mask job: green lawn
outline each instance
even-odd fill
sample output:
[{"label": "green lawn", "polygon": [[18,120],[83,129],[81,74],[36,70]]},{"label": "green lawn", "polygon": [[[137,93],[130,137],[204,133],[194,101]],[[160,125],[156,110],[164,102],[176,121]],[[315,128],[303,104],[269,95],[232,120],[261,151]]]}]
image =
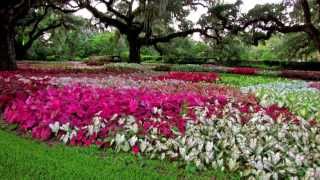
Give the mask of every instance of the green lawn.
[{"label": "green lawn", "polygon": [[82,147],[68,147],[64,145],[50,145],[32,140],[29,138],[21,137],[12,132],[4,130],[0,130],[0,179],[211,179],[215,177],[218,179],[238,179],[238,177],[233,175],[229,175],[220,171],[205,171],[201,173],[197,172],[192,168],[184,168],[179,162],[174,162],[155,160],[150,160],[125,153],[117,153],[110,150],[101,150],[95,147],[86,148]]},{"label": "green lawn", "polygon": [[222,84],[227,85],[238,87],[244,87],[254,85],[270,83],[275,82],[288,82],[291,80],[284,78],[278,77],[274,77],[258,75],[241,75],[235,74],[219,73],[220,77],[221,80],[218,83]]}]

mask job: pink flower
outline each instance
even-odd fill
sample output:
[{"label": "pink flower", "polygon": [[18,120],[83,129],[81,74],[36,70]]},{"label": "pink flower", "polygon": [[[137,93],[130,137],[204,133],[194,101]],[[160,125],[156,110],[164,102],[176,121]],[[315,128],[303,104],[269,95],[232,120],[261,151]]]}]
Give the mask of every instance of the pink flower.
[{"label": "pink flower", "polygon": [[237,67],[233,68],[228,72],[232,73],[237,74],[252,75],[257,73],[257,69],[253,68],[245,67]]},{"label": "pink flower", "polygon": [[134,145],[132,148],[132,152],[136,155],[140,152],[140,149],[138,145]]}]

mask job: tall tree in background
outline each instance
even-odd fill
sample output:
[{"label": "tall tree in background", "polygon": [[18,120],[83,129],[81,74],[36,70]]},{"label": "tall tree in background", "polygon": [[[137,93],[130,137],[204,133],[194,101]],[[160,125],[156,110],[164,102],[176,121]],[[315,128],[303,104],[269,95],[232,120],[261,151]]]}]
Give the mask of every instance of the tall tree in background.
[{"label": "tall tree in background", "polygon": [[320,0],[284,0],[278,4],[272,4],[258,5],[247,13],[240,23],[244,26],[242,28],[250,31],[253,35],[254,39],[257,44],[258,40],[271,38],[272,34],[277,32],[284,33],[305,33],[314,44],[318,51],[320,52]]},{"label": "tall tree in background", "polygon": [[84,20],[81,18],[52,7],[48,5],[43,5],[43,6],[36,8],[29,13],[25,18],[20,20],[17,22],[15,44],[16,55],[16,59],[21,60],[27,57],[27,51],[30,49],[34,42],[46,33],[47,33],[48,37],[51,33],[52,35],[52,30],[62,27],[69,29],[75,29],[78,27],[84,27]]},{"label": "tall tree in background", "polygon": [[42,6],[44,7],[39,7],[31,11],[25,18],[18,21],[16,29],[17,33],[15,40],[16,59],[20,60],[26,57],[27,52],[31,47],[35,40],[36,40],[45,33],[50,30],[53,29],[57,28],[65,24],[64,20],[65,22],[64,14],[59,11],[54,12],[49,6]]},{"label": "tall tree in background", "polygon": [[[203,9],[200,11],[209,12],[210,8],[214,7],[221,2],[217,0],[160,0],[162,1],[156,0],[76,0],[79,6],[88,10],[98,19],[107,26],[110,26],[117,29],[122,34],[126,36],[129,46],[129,62],[140,63],[140,49],[144,46],[152,46],[161,43],[168,42],[174,38],[185,37],[194,33],[199,33],[208,37],[216,38],[219,30],[214,27],[216,26],[208,26],[204,23],[207,16],[203,16],[198,23],[194,23],[187,19],[190,13],[199,8]],[[105,7],[106,11],[102,11],[97,8],[98,4]]]},{"label": "tall tree in background", "polygon": [[0,12],[0,66],[0,70],[13,70],[17,68],[15,60],[16,59],[15,54],[14,39],[15,41],[15,28],[17,21],[25,17],[28,13],[31,8],[36,5],[37,1],[35,0],[13,0],[9,1],[1,1]]},{"label": "tall tree in background", "polygon": [[49,6],[52,8],[57,9],[64,12],[69,12],[72,10],[64,10],[64,5],[70,1],[68,0],[58,0],[60,1],[52,0],[53,1],[48,0],[44,1],[45,0],[12,0],[8,1],[1,1],[0,4],[0,63],[0,70],[15,70],[17,67],[16,62],[15,39],[16,33],[16,29],[20,21],[27,17],[28,14],[33,11],[37,8],[43,6]]}]

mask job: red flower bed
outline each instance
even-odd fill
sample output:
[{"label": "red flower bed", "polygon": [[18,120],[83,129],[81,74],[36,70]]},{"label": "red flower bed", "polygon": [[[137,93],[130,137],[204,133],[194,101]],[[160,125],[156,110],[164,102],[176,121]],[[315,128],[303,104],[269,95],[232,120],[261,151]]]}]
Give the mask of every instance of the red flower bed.
[{"label": "red flower bed", "polygon": [[320,72],[316,71],[304,71],[289,70],[285,70],[281,71],[281,73],[282,78],[283,77],[292,78],[302,79],[315,80],[320,80]]},{"label": "red flower bed", "polygon": [[48,82],[50,79],[48,76],[40,78],[35,77],[29,78],[25,78],[22,76],[17,76],[12,72],[0,72],[0,111],[3,110],[6,105],[14,99],[25,99],[31,94],[35,92],[48,86]]},{"label": "red flower bed", "polygon": [[[4,115],[7,122],[13,124],[18,124],[22,131],[27,131],[31,130],[35,138],[43,140],[48,140],[51,136],[49,126],[57,121],[61,124],[65,124],[70,123],[70,127],[75,127],[82,128],[91,124],[94,116],[100,112],[100,116],[106,119],[112,119],[117,114],[117,118],[127,115],[131,115],[135,117],[140,129],[140,133],[145,133],[149,131],[154,127],[157,127],[162,135],[168,137],[173,136],[172,128],[176,128],[183,133],[185,129],[186,121],[182,116],[182,110],[190,117],[194,116],[194,112],[189,111],[189,107],[202,106],[207,102],[219,102],[220,105],[215,105],[212,111],[216,111],[216,107],[220,109],[227,103],[227,99],[223,96],[215,97],[206,97],[193,93],[162,94],[162,93],[142,90],[128,89],[124,90],[118,89],[106,89],[77,86],[72,87],[56,88],[50,88],[36,92],[25,99],[16,98],[6,109]],[[112,131],[120,128],[111,122],[98,136],[105,137]],[[161,113],[157,114],[154,110],[155,107],[161,109]],[[150,121],[151,117],[159,118],[159,121]],[[78,143],[83,144],[86,139],[82,139]]]},{"label": "red flower bed", "polygon": [[313,82],[312,84],[311,82],[309,86],[313,88],[317,88],[316,89],[320,90],[320,82]]},{"label": "red flower bed", "polygon": [[237,74],[252,75],[256,74],[257,72],[258,71],[254,68],[242,67],[233,67],[235,68],[231,68],[228,72],[230,73]]},{"label": "red flower bed", "polygon": [[196,82],[202,82],[200,81],[207,82],[213,82],[219,80],[219,76],[215,73],[210,73],[192,72],[170,72],[164,75],[155,77],[154,79],[158,80],[162,80],[171,79],[187,81]]}]

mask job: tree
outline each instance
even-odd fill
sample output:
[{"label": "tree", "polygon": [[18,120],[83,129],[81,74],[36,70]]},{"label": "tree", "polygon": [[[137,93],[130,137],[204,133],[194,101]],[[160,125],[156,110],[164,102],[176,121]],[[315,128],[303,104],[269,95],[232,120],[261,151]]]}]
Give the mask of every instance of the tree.
[{"label": "tree", "polygon": [[0,70],[13,70],[17,68],[15,60],[15,49],[14,44],[15,34],[14,32],[17,21],[25,17],[28,13],[31,8],[36,5],[37,1],[35,0],[12,0],[10,1],[1,1],[0,14],[0,66]]},{"label": "tree", "polygon": [[314,44],[320,53],[320,28],[319,24],[320,20],[320,0],[283,0],[282,3],[276,4],[272,4],[258,5],[247,13],[240,22],[243,26],[242,25],[242,29],[249,29],[249,32],[252,33],[255,43],[263,39],[269,39],[273,34],[278,32],[287,34],[288,33],[296,33],[300,32],[305,33]]},{"label": "tree", "polygon": [[[41,36],[34,41],[32,46],[28,52],[27,58],[35,59],[48,60],[59,60],[63,59],[66,60],[73,60],[80,59],[86,57],[92,48],[92,44],[90,41],[91,37],[92,39],[98,31],[97,27],[93,26],[91,21],[87,19],[77,16],[70,14],[63,14],[64,18],[63,25],[57,28],[48,30],[45,35],[46,36]],[[101,49],[101,47],[97,47]]]},{"label": "tree", "polygon": [[17,22],[15,43],[16,59],[20,60],[26,58],[27,51],[30,49],[35,40],[36,40],[47,32],[53,29],[63,26],[69,26],[71,18],[69,18],[63,13],[59,11],[55,10],[48,6],[43,6],[31,10],[25,18],[20,20]]},{"label": "tree", "polygon": [[66,12],[71,10],[63,10],[65,5],[70,0],[49,1],[51,0],[42,1],[44,0],[11,0],[9,1],[1,1],[0,6],[0,40],[1,44],[0,45],[0,70],[15,70],[17,67],[16,62],[15,41],[16,31],[15,31],[19,21],[23,20],[30,12],[36,8],[44,5],[49,6],[56,9]]},{"label": "tree", "polygon": [[[220,3],[216,0],[160,0],[162,1],[156,0],[76,0],[77,4],[82,8],[86,8],[88,10],[98,19],[107,26],[110,26],[117,29],[122,34],[126,36],[129,46],[129,61],[131,62],[140,63],[140,49],[144,46],[154,46],[160,43],[164,43],[179,37],[185,37],[194,33],[199,33],[207,37],[216,38],[219,30],[214,27],[216,26],[209,26],[205,23],[207,16],[203,16],[198,23],[194,23],[187,19],[192,11],[201,8],[209,12],[209,9]],[[102,11],[95,7],[98,4],[105,6],[106,12]],[[174,24],[178,24],[178,27],[174,27]]]}]

